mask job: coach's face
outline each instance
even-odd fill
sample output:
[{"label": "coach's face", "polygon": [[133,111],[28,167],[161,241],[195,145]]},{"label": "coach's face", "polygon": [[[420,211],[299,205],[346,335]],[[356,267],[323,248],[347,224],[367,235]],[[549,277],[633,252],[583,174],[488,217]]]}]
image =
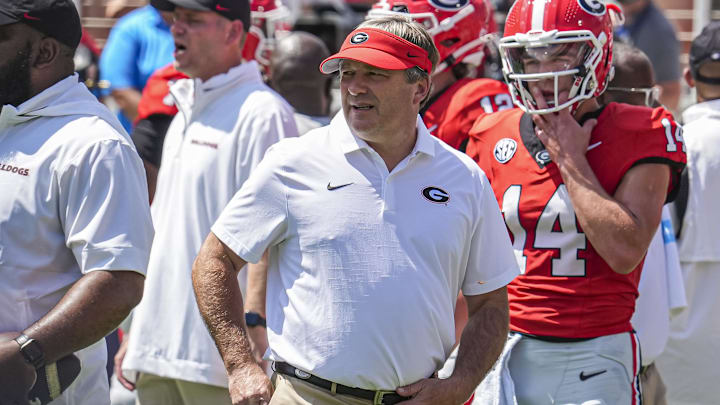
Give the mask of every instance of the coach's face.
[{"label": "coach's face", "polygon": [[0,108],[4,105],[8,104],[16,106],[30,98],[31,88],[31,72],[34,31],[29,27],[21,23],[0,26],[0,80]]},{"label": "coach's face", "polygon": [[427,80],[422,80],[416,83],[408,83],[404,70],[386,70],[377,68],[367,64],[346,59],[341,62],[340,69],[340,79],[341,98],[344,115],[349,126],[355,135],[370,143],[377,142],[384,142],[388,137],[392,137],[406,132],[410,129],[414,131],[420,104],[430,84]]},{"label": "coach's face", "polygon": [[191,77],[206,80],[217,74],[218,66],[223,64],[226,51],[231,44],[230,21],[212,11],[200,11],[177,7],[173,14],[173,22],[170,29],[175,42],[175,50],[174,55],[176,68]]}]

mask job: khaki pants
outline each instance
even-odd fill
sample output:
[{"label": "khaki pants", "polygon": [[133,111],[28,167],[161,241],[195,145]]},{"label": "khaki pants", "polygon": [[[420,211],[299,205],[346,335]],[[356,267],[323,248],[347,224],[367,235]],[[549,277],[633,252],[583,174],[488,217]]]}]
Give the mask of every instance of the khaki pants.
[{"label": "khaki pants", "polygon": [[272,379],[275,389],[270,405],[371,405],[372,401],[345,395],[333,394],[329,391],[306,382],[300,379],[284,375],[278,373],[274,373]]},{"label": "khaki pants", "polygon": [[641,385],[642,389],[643,405],[667,405],[666,396],[666,388],[654,363],[651,363],[640,376]]},{"label": "khaki pants", "polygon": [[137,398],[136,405],[231,405],[228,388],[160,377],[152,374],[141,373],[138,379],[136,386]]}]

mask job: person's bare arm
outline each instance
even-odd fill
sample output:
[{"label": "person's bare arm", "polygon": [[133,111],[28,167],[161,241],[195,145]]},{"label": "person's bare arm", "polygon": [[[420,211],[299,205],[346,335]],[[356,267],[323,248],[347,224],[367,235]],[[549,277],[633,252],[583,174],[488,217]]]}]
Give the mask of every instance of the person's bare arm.
[{"label": "person's bare arm", "polygon": [[508,334],[509,324],[509,312],[506,286],[488,293],[471,296],[464,296],[467,303],[469,318],[462,334],[455,367],[451,376],[447,379],[428,378],[398,389],[398,394],[405,396],[413,396],[411,400],[400,402],[404,405],[457,405],[466,401],[491,368],[501,353]]},{"label": "person's bare arm", "polygon": [[[247,296],[245,300],[245,308],[246,312],[256,312],[266,319],[266,309],[265,307],[266,299],[267,277],[269,254],[267,250],[258,264],[247,263]],[[267,328],[260,326],[249,327],[248,325],[247,330],[249,335],[253,357],[263,370],[268,370],[268,363],[262,359],[264,354],[268,347]]]},{"label": "person's bare arm", "polygon": [[122,111],[125,116],[132,122],[134,122],[138,115],[138,106],[142,96],[141,92],[133,88],[124,88],[122,89],[116,89],[112,91],[111,95]]},{"label": "person's bare arm", "polygon": [[156,189],[158,173],[159,173],[159,168],[153,164],[144,159],[143,160],[143,165],[145,169],[148,188],[149,203],[151,204],[153,200]]},{"label": "person's bare arm", "polygon": [[[115,329],[120,323],[139,302],[142,296],[144,276],[132,271],[106,271],[98,270],[86,274],[75,283],[56,306],[38,321],[22,332],[37,341],[43,349],[46,363],[52,363],[63,357],[86,347],[98,341]],[[6,388],[23,389],[26,394],[32,384],[26,387],[26,368],[31,366],[23,359],[16,342],[12,340],[0,343],[0,369],[14,372],[4,377],[1,385]],[[0,398],[5,391],[0,390]]]},{"label": "person's bare arm", "polygon": [[461,292],[458,296],[456,302],[454,318],[455,324],[455,329],[456,345],[459,344],[460,338],[465,327],[468,321],[468,314],[467,303],[464,296]]},{"label": "person's bare arm", "polygon": [[133,271],[105,271],[99,270],[90,272],[77,281],[54,308],[45,316],[25,330],[25,334],[37,340],[44,349],[46,361],[53,362],[65,356],[88,346],[103,338],[117,327],[140,301],[142,297],[145,276]]},{"label": "person's bare arm", "polygon": [[193,265],[192,276],[193,286],[200,312],[214,340],[226,367],[229,379],[229,390],[233,404],[264,403],[269,403],[273,390],[269,379],[253,358],[249,339],[246,332],[244,319],[243,300],[237,279],[238,273],[247,263],[233,252],[211,232],[206,239]]},{"label": "person's bare arm", "polygon": [[[557,114],[535,115],[536,133],[547,149],[553,161],[557,164],[571,200],[578,220],[585,234],[595,250],[616,273],[629,275],[643,258],[659,224],[669,181],[669,167],[661,164],[643,164],[630,169],[625,175],[614,195],[607,194],[587,161],[586,154],[591,132],[597,120],[589,120],[581,127],[566,108]],[[535,97],[539,104],[545,104],[540,97]]]}]

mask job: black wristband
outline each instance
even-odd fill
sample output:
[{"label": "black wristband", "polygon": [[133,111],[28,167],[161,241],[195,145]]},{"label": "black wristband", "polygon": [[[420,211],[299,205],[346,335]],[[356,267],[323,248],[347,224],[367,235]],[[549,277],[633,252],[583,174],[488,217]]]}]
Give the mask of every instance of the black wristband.
[{"label": "black wristband", "polygon": [[13,340],[20,346],[20,351],[26,361],[36,369],[38,369],[45,365],[44,353],[39,343],[35,340],[21,333],[21,335]]},{"label": "black wristband", "polygon": [[255,312],[246,312],[245,315],[245,322],[248,328],[249,327],[261,326],[265,328],[266,328],[266,319],[259,314]]}]

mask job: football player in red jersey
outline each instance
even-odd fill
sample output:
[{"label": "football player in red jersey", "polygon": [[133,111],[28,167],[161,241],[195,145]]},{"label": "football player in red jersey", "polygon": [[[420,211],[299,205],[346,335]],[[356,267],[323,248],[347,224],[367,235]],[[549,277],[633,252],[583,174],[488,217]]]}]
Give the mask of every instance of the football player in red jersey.
[{"label": "football player in red jersey", "polygon": [[[481,116],[471,130],[467,153],[477,161],[489,177],[513,241],[516,256],[523,272],[508,287],[512,330],[503,357],[505,380],[513,382],[517,404],[638,404],[641,398],[638,381],[639,349],[629,320],[633,314],[642,261],[660,220],[663,202],[672,200],[686,159],[681,129],[666,110],[612,103],[602,106],[597,101],[611,76],[613,35],[609,13],[620,11],[597,0],[517,0],[508,14],[504,38],[499,43],[504,72],[517,109]],[[489,385],[483,384],[477,389],[475,402],[482,401]]]},{"label": "football player in red jersey", "polygon": [[290,10],[283,4],[281,0],[251,0],[251,25],[247,33],[242,55],[244,60],[249,61],[253,60],[257,61],[264,76],[267,75],[270,64],[271,55],[275,45],[276,40],[281,36],[290,32],[291,28],[291,17]]},{"label": "football player in red jersey", "polygon": [[492,9],[487,0],[379,0],[368,13],[368,19],[390,15],[406,15],[421,23],[431,35],[440,53],[440,62],[432,76],[433,87],[429,101],[421,111],[424,122],[431,133],[457,149],[464,150],[467,142],[467,135],[475,119],[481,114],[512,108],[512,101],[505,83],[496,80],[485,78],[476,79],[468,77],[469,69],[468,65],[480,65],[484,61],[486,42],[490,39],[491,28],[495,26],[492,17]]}]

